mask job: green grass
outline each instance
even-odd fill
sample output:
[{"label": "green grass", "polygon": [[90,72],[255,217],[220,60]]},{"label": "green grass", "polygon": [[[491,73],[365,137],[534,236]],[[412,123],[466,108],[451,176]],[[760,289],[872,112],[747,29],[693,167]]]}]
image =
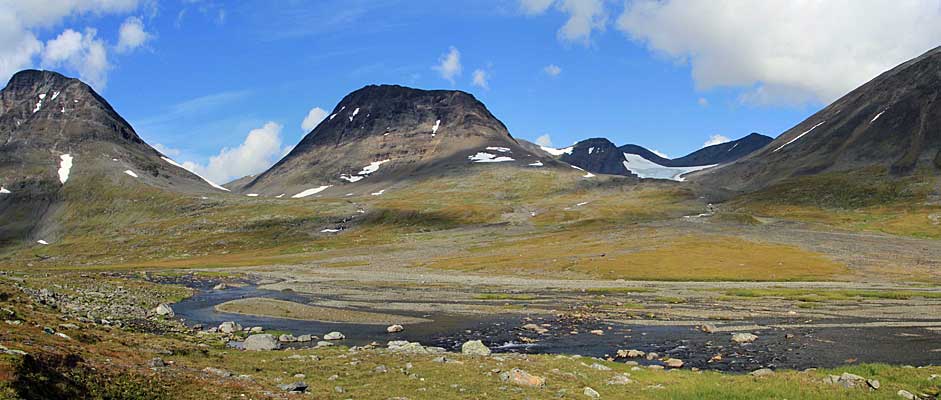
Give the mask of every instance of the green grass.
[{"label": "green grass", "polygon": [[775,297],[793,301],[810,302],[833,301],[869,299],[906,300],[916,298],[941,299],[941,292],[937,292],[906,290],[895,290],[891,291],[877,290],[803,289],[771,288],[769,289],[741,289],[723,290],[723,295],[744,298],[754,298]]},{"label": "green grass", "polygon": [[684,298],[671,296],[660,296],[655,298],[655,301],[663,303],[676,304],[680,304],[685,303],[688,301]]}]

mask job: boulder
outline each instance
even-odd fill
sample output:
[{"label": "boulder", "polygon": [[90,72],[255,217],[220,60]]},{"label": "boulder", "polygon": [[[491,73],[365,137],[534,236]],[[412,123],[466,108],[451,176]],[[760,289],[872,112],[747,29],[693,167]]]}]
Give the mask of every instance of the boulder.
[{"label": "boulder", "polygon": [[491,354],[491,350],[479,340],[466,341],[462,346],[461,349],[462,354],[468,355],[481,356],[487,356]]},{"label": "boulder", "polygon": [[897,393],[898,396],[905,399],[910,400],[918,400],[918,397],[916,396],[912,393],[905,390],[899,390]]},{"label": "boulder", "polygon": [[646,353],[645,352],[633,349],[626,350],[617,350],[617,358],[637,358],[644,357]]},{"label": "boulder", "polygon": [[397,325],[392,325],[386,328],[387,333],[396,333],[404,331],[404,327],[401,325],[395,324]]},{"label": "boulder", "polygon": [[247,337],[243,343],[243,349],[250,351],[261,351],[276,350],[280,348],[280,344],[272,334],[254,334]]},{"label": "boulder", "polygon": [[162,303],[152,310],[154,314],[160,316],[164,316],[173,317],[175,314],[171,307],[168,304]]},{"label": "boulder", "polygon": [[734,333],[732,336],[731,341],[741,344],[747,343],[751,343],[758,339],[758,336],[750,333]]},{"label": "boulder", "polygon": [[624,385],[629,384],[633,382],[627,374],[619,374],[614,376],[609,380],[607,382],[608,385]]},{"label": "boulder", "polygon": [[715,333],[717,330],[716,326],[711,324],[704,324],[701,326],[701,330],[706,333]]},{"label": "boulder", "polygon": [[306,334],[305,335],[301,335],[296,338],[296,341],[299,342],[308,342],[312,341],[314,337],[312,335]]},{"label": "boulder", "polygon": [[279,336],[278,341],[283,343],[287,343],[296,342],[297,338],[290,334],[283,334]]},{"label": "boulder", "polygon": [[600,394],[596,391],[590,387],[585,387],[583,391],[583,394],[588,397],[594,399],[598,399],[600,398]]},{"label": "boulder", "polygon": [[282,384],[277,386],[283,391],[291,393],[302,393],[306,392],[309,386],[303,382],[293,382],[295,383]]},{"label": "boulder", "polygon": [[223,290],[228,288],[228,286],[227,284],[223,282],[218,284],[213,287],[213,290]]},{"label": "boulder", "polygon": [[525,371],[517,368],[515,368],[509,371],[505,371],[500,374],[501,381],[510,383],[521,386],[534,387],[544,386],[547,380],[543,377],[532,375]]},{"label": "boulder", "polygon": [[388,342],[388,350],[394,352],[416,354],[428,354],[441,353],[445,352],[445,349],[438,347],[426,347],[421,345],[420,343],[400,340],[396,341],[392,341]]},{"label": "boulder", "polygon": [[334,331],[334,332],[327,333],[323,338],[326,340],[341,340],[345,339],[345,335],[339,332]]},{"label": "boulder", "polygon": [[548,332],[548,329],[545,328],[536,324],[530,323],[522,326],[522,329],[532,331],[539,334],[543,334]]},{"label": "boulder", "polygon": [[674,358],[669,358],[665,360],[664,361],[664,362],[667,367],[674,368],[682,368],[684,364],[685,364],[683,360]]},{"label": "boulder", "polygon": [[241,331],[243,328],[239,323],[231,321],[227,321],[219,325],[218,331],[224,333],[229,334]]},{"label": "boulder", "polygon": [[250,328],[249,332],[254,334],[255,333],[262,333],[264,332],[264,328],[260,326],[258,326]]},{"label": "boulder", "polygon": [[774,374],[774,371],[770,369],[766,368],[760,368],[762,369],[755,370],[749,373],[749,375],[756,377],[760,377],[769,376]]}]

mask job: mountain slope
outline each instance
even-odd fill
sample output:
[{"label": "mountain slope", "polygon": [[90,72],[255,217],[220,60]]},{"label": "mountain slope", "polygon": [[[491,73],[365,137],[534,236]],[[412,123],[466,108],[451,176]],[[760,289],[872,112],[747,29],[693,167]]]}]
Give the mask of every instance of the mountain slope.
[{"label": "mountain slope", "polygon": [[756,133],[751,133],[743,138],[702,148],[687,155],[682,157],[670,160],[669,166],[696,166],[721,164],[731,162],[746,156],[766,146],[774,140],[773,138]]},{"label": "mountain slope", "polygon": [[526,167],[542,159],[541,166],[552,161],[547,157],[535,154],[522,146],[510,135],[505,126],[488,111],[484,105],[468,93],[448,90],[423,90],[391,85],[371,85],[350,93],[337,104],[332,113],[312,131],[286,156],[272,167],[241,188],[240,192],[266,195],[299,197],[303,194],[346,191],[353,187],[371,187],[426,174],[435,174],[448,169],[466,169],[470,164],[498,162]]},{"label": "mountain slope", "polygon": [[767,187],[788,178],[827,172],[857,171],[869,167],[876,167],[892,174],[905,174],[920,168],[936,175],[941,167],[941,104],[938,100],[941,93],[941,46],[882,74],[846,95],[779,136],[768,146],[734,163],[701,174],[694,179],[709,187],[718,187],[734,191],[751,191]]},{"label": "mountain slope", "polygon": [[0,209],[0,243],[32,236],[38,228],[51,221],[50,211],[60,211],[58,205],[65,189],[77,185],[91,185],[80,190],[92,190],[99,185],[113,185],[129,189],[141,185],[188,193],[207,193],[220,191],[197,176],[178,166],[148,145],[135,133],[133,129],[105,100],[86,84],[50,71],[26,70],[14,75],[0,94]]}]

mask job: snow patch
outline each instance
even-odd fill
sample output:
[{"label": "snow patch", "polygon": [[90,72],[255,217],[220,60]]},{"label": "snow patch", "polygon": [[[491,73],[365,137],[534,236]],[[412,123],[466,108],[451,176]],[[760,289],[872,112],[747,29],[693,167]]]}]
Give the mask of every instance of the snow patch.
[{"label": "snow patch", "polygon": [[43,102],[44,99],[46,95],[45,94],[41,94],[37,97],[39,97],[39,99],[35,106],[35,107],[32,111],[32,113],[36,113],[37,112],[41,109]]},{"label": "snow patch", "polygon": [[277,198],[281,198],[286,195],[283,193],[275,197]]},{"label": "snow patch", "polygon": [[169,158],[162,156],[160,157],[168,163],[175,166],[185,170],[195,175],[213,187],[220,190],[226,191],[230,191],[230,190],[214,183],[198,174],[194,172],[187,169],[180,164]]},{"label": "snow patch", "polygon": [[586,173],[583,177],[584,178],[591,178],[596,176],[593,173],[587,172]]},{"label": "snow patch", "polygon": [[545,165],[540,161],[538,161],[533,163],[528,164],[529,166],[536,167],[541,167]]},{"label": "snow patch", "polygon": [[49,243],[47,241],[43,240],[37,240],[37,243],[43,245],[48,245]]},{"label": "snow patch", "polygon": [[541,149],[546,152],[554,156],[559,156],[563,154],[571,154],[574,148],[570,146],[570,147],[559,149],[544,146],[540,146]]},{"label": "snow patch", "polygon": [[360,109],[358,108],[356,108],[353,112],[349,118],[349,121],[352,122],[354,118],[359,112]]},{"label": "snow patch", "polygon": [[61,91],[55,91],[52,96],[51,99],[52,100],[54,100],[59,96],[60,92]]},{"label": "snow patch", "polygon": [[726,151],[730,152],[731,151],[739,145],[740,143],[736,142],[738,143],[736,143],[728,150]]},{"label": "snow patch", "polygon": [[9,194],[12,192],[10,191],[4,187],[0,186],[0,194]]},{"label": "snow patch", "polygon": [[377,171],[381,165],[392,160],[389,159],[379,161],[375,161],[364,167],[357,175],[368,175]]},{"label": "snow patch", "polygon": [[58,170],[59,179],[62,184],[65,184],[69,177],[70,171],[73,165],[73,157],[69,154],[64,154],[60,156],[60,166]]},{"label": "snow patch", "polygon": [[371,195],[376,196],[382,195],[385,191],[386,189],[379,190],[381,191],[371,193]]},{"label": "snow patch", "polygon": [[483,152],[479,152],[474,155],[467,157],[471,160],[476,163],[490,163],[501,162],[514,161],[514,159],[506,156],[497,156],[493,154]]},{"label": "snow patch", "polygon": [[686,167],[668,167],[657,164],[642,157],[636,154],[624,153],[625,160],[623,163],[624,167],[641,178],[660,179],[664,179],[678,181],[684,181],[683,175],[696,171],[712,167],[718,164],[710,165]]},{"label": "snow patch", "polygon": [[870,121],[870,124],[874,122],[881,117],[886,110],[884,110],[880,112]]},{"label": "snow patch", "polygon": [[137,178],[138,178],[138,176],[134,171],[130,170],[125,170],[124,173],[132,177]]},{"label": "snow patch", "polygon": [[340,176],[340,179],[343,180],[353,183],[363,179],[365,177],[361,176],[356,176],[346,175],[344,174]]},{"label": "snow patch", "polygon": [[574,205],[577,207],[583,206],[589,204],[589,202],[581,202]]},{"label": "snow patch", "polygon": [[340,229],[324,229],[320,231],[323,233],[337,233],[341,231]]},{"label": "snow patch", "polygon": [[433,137],[435,135],[440,126],[440,120],[436,120],[434,127],[433,125],[432,133]]},{"label": "snow patch", "polygon": [[257,197],[260,195],[256,193],[250,193],[245,195],[248,197]]},{"label": "snow patch", "polygon": [[590,156],[593,152],[595,148],[594,147],[590,147],[588,151],[588,153]]},{"label": "snow patch", "polygon": [[487,147],[486,150],[496,151],[499,152],[506,153],[511,152],[511,149],[504,147]]},{"label": "snow patch", "polygon": [[801,138],[812,131],[817,127],[818,127],[826,122],[827,121],[822,121],[794,138],[789,141],[783,145],[774,150],[773,152],[776,152],[782,149],[786,146],[792,143]]},{"label": "snow patch", "polygon": [[325,190],[330,187],[332,186],[330,185],[324,185],[326,186],[322,186],[305,190],[292,196],[292,198],[302,198],[316,194],[321,192]]}]

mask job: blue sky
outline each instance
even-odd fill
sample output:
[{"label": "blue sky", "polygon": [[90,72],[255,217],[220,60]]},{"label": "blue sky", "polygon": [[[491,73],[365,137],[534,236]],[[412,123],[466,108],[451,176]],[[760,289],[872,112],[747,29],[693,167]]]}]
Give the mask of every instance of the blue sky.
[{"label": "blue sky", "polygon": [[[546,134],[557,148],[588,137],[606,137],[618,144],[635,143],[677,157],[699,148],[714,134],[734,139],[755,131],[774,137],[807,117],[828,102],[885,69],[941,43],[935,19],[922,20],[919,14],[938,12],[937,2],[924,2],[900,11],[889,2],[872,1],[870,9],[837,11],[913,19],[912,27],[898,34],[921,38],[905,46],[861,38],[874,55],[865,60],[828,61],[818,55],[837,56],[848,44],[837,38],[848,30],[867,28],[848,25],[835,32],[809,32],[817,37],[830,34],[826,46],[816,43],[789,54],[780,43],[802,46],[799,36],[788,36],[809,13],[832,13],[832,4],[811,10],[772,0],[763,7],[745,6],[736,13],[722,13],[710,2],[576,0],[372,1],[171,1],[103,0],[97,3],[82,0],[54,15],[29,15],[29,6],[0,5],[0,21],[6,12],[20,21],[20,34],[34,37],[41,47],[17,65],[13,51],[0,48],[0,74],[9,74],[10,67],[45,67],[90,80],[148,143],[161,145],[173,157],[220,181],[262,168],[307,134],[300,125],[313,107],[330,111],[345,94],[371,83],[401,84],[426,89],[457,89],[474,93],[519,138],[534,140]],[[75,58],[47,56],[53,42],[69,29],[83,35],[87,45],[76,44]],[[106,65],[89,73],[90,50],[97,42],[107,53]],[[449,74],[436,67],[455,48],[462,72]],[[725,31],[735,18],[746,18],[739,33]],[[244,148],[253,129],[260,144],[260,149]],[[790,57],[787,64],[769,67],[767,61]],[[485,83],[474,84],[475,75],[483,74]],[[133,26],[125,36],[121,29],[131,21]],[[768,25],[783,23],[779,33]],[[803,15],[789,22],[788,14]]]}]

